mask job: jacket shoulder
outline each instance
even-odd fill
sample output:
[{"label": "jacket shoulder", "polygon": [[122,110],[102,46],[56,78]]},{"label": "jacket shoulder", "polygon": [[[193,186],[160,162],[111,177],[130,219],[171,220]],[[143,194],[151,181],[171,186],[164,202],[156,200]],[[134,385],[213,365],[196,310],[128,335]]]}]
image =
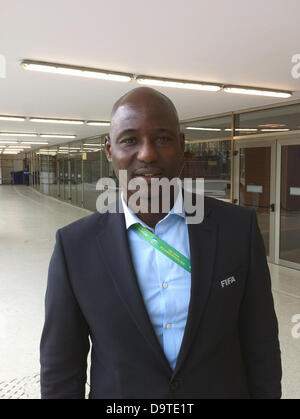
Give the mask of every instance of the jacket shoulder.
[{"label": "jacket shoulder", "polygon": [[58,232],[64,237],[74,237],[74,239],[77,239],[84,235],[96,230],[97,229],[102,218],[106,214],[102,214],[97,212],[79,219],[59,229]]},{"label": "jacket shoulder", "polygon": [[205,197],[204,204],[208,212],[212,210],[217,215],[220,217],[229,219],[236,218],[236,219],[243,218],[243,219],[248,218],[252,218],[255,211],[254,209],[244,207],[214,198],[210,197]]},{"label": "jacket shoulder", "polygon": [[[98,211],[92,214],[79,219],[59,229],[58,231],[61,236],[67,238],[68,240],[72,239],[76,240],[90,236],[101,230],[101,225],[105,222],[107,222],[110,215],[115,216],[120,215],[119,210],[119,202],[112,204],[108,207],[108,211],[102,213]],[[114,218],[111,219],[114,220]]]}]

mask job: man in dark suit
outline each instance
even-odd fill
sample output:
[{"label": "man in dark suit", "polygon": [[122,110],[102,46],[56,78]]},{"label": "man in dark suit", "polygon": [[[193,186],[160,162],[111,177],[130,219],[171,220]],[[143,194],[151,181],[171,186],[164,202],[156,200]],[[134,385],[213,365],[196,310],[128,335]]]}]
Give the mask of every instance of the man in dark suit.
[{"label": "man in dark suit", "polygon": [[[89,398],[155,398],[159,399],[222,398],[281,398],[281,367],[277,320],[274,310],[270,278],[262,239],[254,211],[205,197],[203,221],[197,224],[187,224],[182,193],[170,195],[171,211],[154,213],[146,211],[135,214],[130,207],[128,197],[122,196],[116,213],[95,213],[57,231],[57,241],[50,265],[46,298],[46,317],[41,343],[41,386],[43,398],[85,398],[87,355],[92,341],[90,386]],[[177,112],[168,98],[153,89],[137,88],[123,96],[115,105],[112,112],[110,134],[106,141],[106,153],[118,178],[120,170],[127,170],[128,180],[144,180],[149,187],[153,179],[179,177],[183,165],[184,137],[180,132]],[[167,256],[135,229],[137,225],[147,232],[167,249]],[[141,198],[151,207],[150,188],[142,193]],[[176,203],[183,211],[173,212]]]}]

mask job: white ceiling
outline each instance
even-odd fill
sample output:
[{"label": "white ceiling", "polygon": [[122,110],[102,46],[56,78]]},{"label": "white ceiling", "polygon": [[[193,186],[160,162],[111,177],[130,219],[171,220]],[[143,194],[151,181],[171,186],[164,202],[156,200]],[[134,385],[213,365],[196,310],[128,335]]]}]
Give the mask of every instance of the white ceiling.
[{"label": "white ceiling", "polygon": [[[5,56],[7,65],[7,78],[0,78],[0,114],[93,120],[108,120],[114,102],[124,93],[138,85],[134,81],[128,84],[24,71],[18,63],[23,59],[28,59],[92,67],[139,74],[241,85],[257,86],[296,91],[292,99],[300,99],[300,80],[292,79],[292,55],[300,53],[300,0],[185,0],[153,0],[149,2],[138,0],[53,0],[49,1],[33,0],[0,0],[1,19],[0,32],[0,54]],[[168,88],[158,88],[173,100],[182,120],[190,118],[286,101],[277,99],[220,93],[210,93]],[[21,123],[0,121],[0,131],[18,131],[48,133],[74,133],[81,139],[105,132],[107,128],[45,124]],[[52,144],[59,142],[51,139]]]}]

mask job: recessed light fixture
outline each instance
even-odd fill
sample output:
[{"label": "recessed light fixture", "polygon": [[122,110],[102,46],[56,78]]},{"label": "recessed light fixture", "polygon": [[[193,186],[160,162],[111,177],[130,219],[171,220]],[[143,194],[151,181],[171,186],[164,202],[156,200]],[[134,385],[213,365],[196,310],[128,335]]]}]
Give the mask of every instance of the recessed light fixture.
[{"label": "recessed light fixture", "polygon": [[92,126],[110,126],[110,122],[108,121],[87,121],[86,124]]},{"label": "recessed light fixture", "polygon": [[24,117],[14,116],[4,115],[0,115],[0,120],[3,121],[24,121],[27,119]]},{"label": "recessed light fixture", "polygon": [[288,98],[292,96],[292,92],[275,90],[268,89],[264,89],[248,87],[224,86],[224,91],[228,93],[243,94],[261,96],[273,97],[278,98]]},{"label": "recessed light fixture", "polygon": [[76,138],[76,135],[71,135],[55,134],[40,134],[40,137],[45,138]]},{"label": "recessed light fixture", "polygon": [[111,81],[128,82],[133,79],[133,75],[131,74],[124,73],[107,70],[103,70],[99,69],[86,67],[76,66],[61,64],[51,63],[39,61],[23,60],[20,65],[26,70],[51,73],[65,75],[98,79]]},{"label": "recessed light fixture", "polygon": [[78,120],[60,119],[48,118],[43,118],[31,117],[33,118],[29,118],[29,122],[44,123],[65,124],[76,125],[83,125],[84,123],[84,121]]},{"label": "recessed light fixture", "polygon": [[185,129],[189,130],[193,130],[208,131],[216,131],[218,132],[222,130],[219,128],[214,128],[198,127],[185,127]]},{"label": "recessed light fixture", "polygon": [[222,86],[217,84],[202,82],[190,81],[175,79],[169,79],[153,77],[143,76],[136,76],[136,82],[143,85],[155,86],[168,87],[197,90],[208,91],[220,91]]}]

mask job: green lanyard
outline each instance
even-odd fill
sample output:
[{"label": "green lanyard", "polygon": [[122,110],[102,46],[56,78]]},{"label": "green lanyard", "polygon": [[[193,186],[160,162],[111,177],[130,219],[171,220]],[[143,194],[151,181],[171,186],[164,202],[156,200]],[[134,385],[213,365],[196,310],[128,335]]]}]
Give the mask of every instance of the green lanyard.
[{"label": "green lanyard", "polygon": [[139,223],[135,223],[137,224],[132,225],[132,229],[136,232],[155,248],[168,257],[174,262],[180,266],[187,271],[191,272],[190,260],[168,244],[155,235],[150,231]]}]

